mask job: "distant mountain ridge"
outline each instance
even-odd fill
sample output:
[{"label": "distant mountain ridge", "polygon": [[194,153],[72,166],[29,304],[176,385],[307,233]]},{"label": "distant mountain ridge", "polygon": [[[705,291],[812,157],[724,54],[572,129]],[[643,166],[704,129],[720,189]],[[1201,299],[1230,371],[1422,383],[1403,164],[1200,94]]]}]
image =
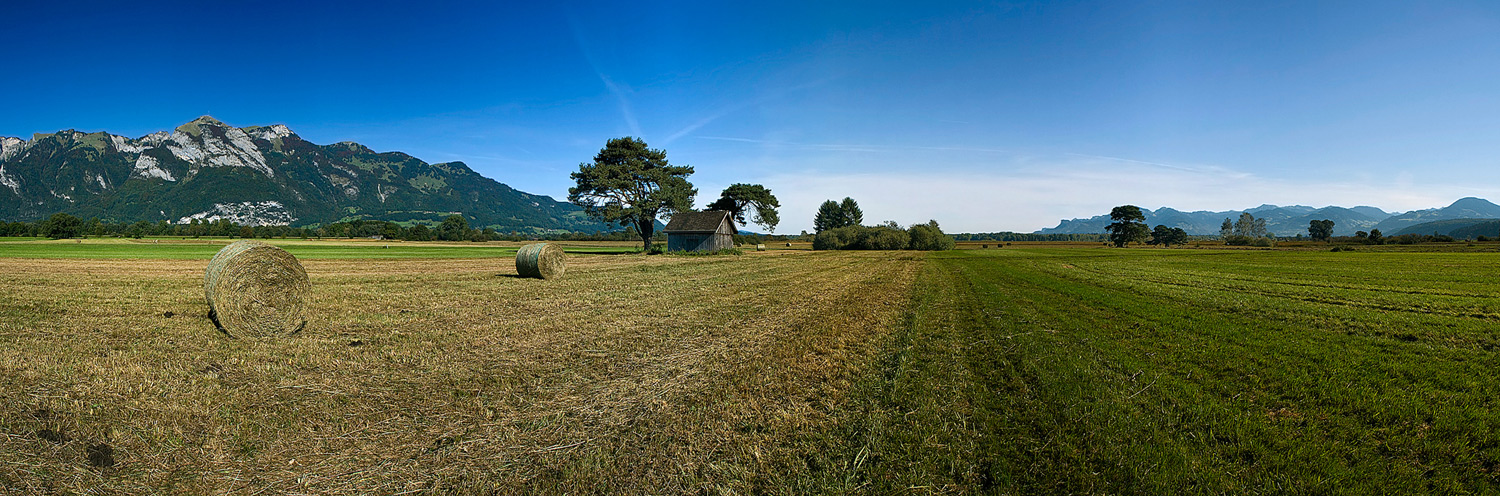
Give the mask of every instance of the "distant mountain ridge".
[{"label": "distant mountain ridge", "polygon": [[34,135],[31,140],[0,136],[0,220],[33,221],[56,212],[121,222],[231,219],[245,225],[304,225],[356,218],[398,221],[437,221],[456,212],[465,215],[474,227],[492,227],[501,231],[608,231],[608,226],[587,217],[580,207],[545,196],[522,192],[475,172],[462,162],[428,163],[400,152],[378,153],[353,141],[320,146],[304,140],[284,125],[233,127],[205,115],[179,127],[134,139],[102,132],[88,133],[70,130]]},{"label": "distant mountain ridge", "polygon": [[[1458,219],[1476,219],[1471,223],[1449,223],[1438,227],[1462,227],[1480,223],[1484,219],[1500,219],[1500,206],[1481,198],[1465,197],[1445,207],[1389,214],[1378,208],[1369,206],[1345,207],[1331,206],[1320,208],[1298,205],[1288,206],[1264,205],[1244,210],[1184,212],[1165,207],[1156,210],[1142,209],[1148,226],[1164,225],[1183,229],[1192,235],[1218,235],[1224,219],[1236,220],[1245,211],[1266,221],[1268,231],[1278,236],[1306,235],[1311,220],[1331,220],[1335,222],[1334,236],[1347,236],[1359,231],[1378,229],[1387,234],[1402,233],[1404,229],[1437,221],[1452,221]],[[1089,217],[1061,221],[1057,227],[1038,230],[1037,234],[1076,234],[1105,233],[1105,227],[1111,222],[1108,215]]]},{"label": "distant mountain ridge", "polygon": [[1383,220],[1374,227],[1385,233],[1394,233],[1408,227],[1430,222],[1457,219],[1489,219],[1500,218],[1500,206],[1483,199],[1471,197],[1467,197],[1458,200],[1446,207],[1408,212],[1404,214],[1396,215]]}]

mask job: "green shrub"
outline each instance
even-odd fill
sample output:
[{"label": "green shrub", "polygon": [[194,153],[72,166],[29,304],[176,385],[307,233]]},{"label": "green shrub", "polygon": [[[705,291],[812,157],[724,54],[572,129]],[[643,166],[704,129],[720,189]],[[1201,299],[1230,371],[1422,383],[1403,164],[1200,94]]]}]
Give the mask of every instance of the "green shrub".
[{"label": "green shrub", "polygon": [[956,244],[953,238],[943,233],[935,219],[926,224],[917,224],[910,227],[909,233],[910,239],[909,248],[913,250],[940,251],[953,249]]},{"label": "green shrub", "polygon": [[1242,235],[1230,235],[1223,238],[1226,245],[1235,246],[1274,247],[1274,240],[1269,237],[1254,237]]},{"label": "green shrub", "polygon": [[839,228],[827,229],[818,233],[813,240],[813,246],[814,250],[833,250],[854,249],[863,228],[862,226],[848,226]]},{"label": "green shrub", "polygon": [[856,249],[875,250],[901,250],[907,247],[910,238],[906,231],[883,226],[880,227],[863,228],[859,235]]},{"label": "green shrub", "polygon": [[817,234],[813,241],[813,249],[818,250],[900,250],[904,249],[923,250],[946,250],[955,248],[955,242],[953,238],[942,233],[935,220],[925,224],[913,225],[910,230],[902,229],[894,221],[877,226],[850,226],[823,230]]}]

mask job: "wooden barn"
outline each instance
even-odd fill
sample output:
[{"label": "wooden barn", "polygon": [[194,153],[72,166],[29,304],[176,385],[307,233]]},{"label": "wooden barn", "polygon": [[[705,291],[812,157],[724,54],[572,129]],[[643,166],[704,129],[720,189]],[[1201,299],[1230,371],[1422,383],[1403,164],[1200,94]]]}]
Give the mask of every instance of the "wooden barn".
[{"label": "wooden barn", "polygon": [[675,213],[663,230],[668,238],[667,247],[668,251],[715,251],[734,248],[733,236],[737,231],[729,211],[706,211]]}]

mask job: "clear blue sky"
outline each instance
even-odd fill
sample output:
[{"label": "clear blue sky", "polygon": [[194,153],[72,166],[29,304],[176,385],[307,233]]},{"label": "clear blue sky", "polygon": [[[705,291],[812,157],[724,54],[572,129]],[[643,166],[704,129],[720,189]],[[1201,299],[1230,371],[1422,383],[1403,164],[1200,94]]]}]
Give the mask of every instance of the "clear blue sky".
[{"label": "clear blue sky", "polygon": [[3,9],[0,135],[22,137],[69,128],[141,136],[208,114],[235,126],[284,123],[315,144],[354,140],[380,151],[403,151],[430,162],[462,160],[481,173],[522,190],[564,198],[572,171],[612,137],[638,135],[678,164],[695,165],[700,207],[731,182],[763,183],[783,200],[781,233],[809,229],[818,202],[852,196],[863,205],[867,222],[939,220],[948,232],[1029,231],[1126,203],[1191,210],[1246,208],[1262,203],[1353,206],[1362,204],[1397,210],[1442,206],[1464,195],[1500,200],[1500,8],[1496,2],[742,2],[607,3],[495,2],[6,2]]}]

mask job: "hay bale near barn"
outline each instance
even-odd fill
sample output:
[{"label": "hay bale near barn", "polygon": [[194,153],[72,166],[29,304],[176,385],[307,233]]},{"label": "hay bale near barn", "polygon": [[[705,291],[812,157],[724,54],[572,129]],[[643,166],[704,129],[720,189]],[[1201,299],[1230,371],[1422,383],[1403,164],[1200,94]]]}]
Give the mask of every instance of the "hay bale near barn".
[{"label": "hay bale near barn", "polygon": [[254,240],[241,240],[225,246],[210,260],[205,273],[205,296],[210,308],[210,317],[221,331],[235,337],[274,337],[291,335],[302,330],[307,322],[306,314],[311,290],[306,272],[295,257],[278,247]]},{"label": "hay bale near barn", "polygon": [[523,246],[517,251],[516,262],[517,272],[524,277],[547,279],[560,278],[565,272],[565,257],[562,249],[555,244],[547,243],[536,243]]}]

